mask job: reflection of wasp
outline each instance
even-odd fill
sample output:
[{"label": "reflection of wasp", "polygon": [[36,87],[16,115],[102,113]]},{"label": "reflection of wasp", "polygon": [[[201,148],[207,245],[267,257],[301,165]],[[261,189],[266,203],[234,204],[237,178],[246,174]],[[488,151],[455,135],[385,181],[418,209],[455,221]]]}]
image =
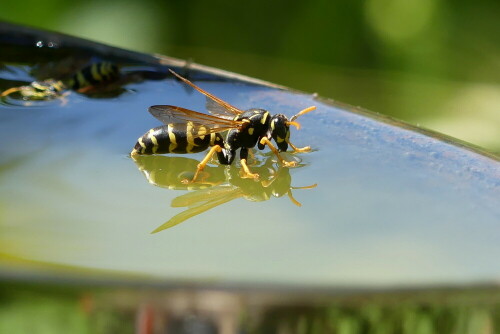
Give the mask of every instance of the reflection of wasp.
[{"label": "reflection of wasp", "polygon": [[108,62],[100,62],[87,66],[73,75],[67,80],[58,80],[50,79],[32,82],[30,85],[10,88],[1,93],[1,96],[7,96],[14,93],[19,93],[25,100],[47,100],[66,96],[65,93],[69,89],[83,93],[87,91],[92,87],[116,80],[119,76],[119,69],[115,64]]},{"label": "reflection of wasp", "polygon": [[276,168],[271,157],[267,158],[263,164],[255,168],[261,176],[259,182],[249,179],[241,178],[236,168],[231,167],[227,169],[223,166],[209,167],[203,181],[199,182],[186,184],[182,182],[186,168],[191,168],[197,164],[197,160],[180,157],[152,156],[136,155],[133,158],[138,167],[146,177],[150,183],[160,187],[172,189],[187,189],[192,191],[173,199],[171,203],[172,207],[189,207],[185,211],[181,212],[153,231],[153,233],[175,226],[192,217],[225,203],[238,198],[243,198],[247,200],[256,202],[268,200],[272,197],[281,197],[286,194],[295,205],[302,206],[292,195],[292,189],[308,189],[316,187],[316,184],[304,187],[292,187],[289,169],[280,167]]},{"label": "reflection of wasp", "polygon": [[207,166],[197,183],[183,183],[182,181],[188,177],[192,177],[192,171],[196,169],[198,161],[194,159],[182,157],[176,157],[156,155],[133,155],[132,157],[138,168],[152,185],[167,188],[173,190],[197,190],[202,189],[223,183],[225,179],[224,170],[226,166],[218,165],[214,167]]},{"label": "reflection of wasp", "polygon": [[[314,105],[301,111],[289,120],[283,113],[271,116],[268,111],[261,109],[251,109],[244,111],[237,108],[207,92],[170,70],[175,76],[198,91],[207,96],[207,108],[213,115],[209,115],[170,105],[158,105],[148,108],[151,114],[166,125],[152,129],[141,137],[130,154],[194,153],[204,151],[211,145],[209,153],[198,165],[191,182],[196,181],[198,176],[212,156],[216,153],[220,163],[227,165],[232,163],[236,154],[236,150],[240,148],[240,156],[244,177],[257,179],[259,175],[250,172],[247,164],[248,150],[256,145],[261,150],[267,145],[276,155],[283,166],[292,167],[296,165],[295,161],[289,162],[282,158],[278,151],[286,151],[289,144],[295,152],[304,152],[309,151],[311,147],[297,148],[290,141],[290,124],[300,128],[299,123],[295,122],[296,118],[315,109]],[[270,142],[271,137],[277,143],[278,149]],[[227,131],[226,139],[222,137],[220,132]]]}]

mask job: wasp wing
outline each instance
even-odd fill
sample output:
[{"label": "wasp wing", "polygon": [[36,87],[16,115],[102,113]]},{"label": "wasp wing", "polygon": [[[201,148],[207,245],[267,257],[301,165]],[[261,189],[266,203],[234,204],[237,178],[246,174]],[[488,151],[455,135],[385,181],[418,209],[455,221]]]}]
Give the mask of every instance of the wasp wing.
[{"label": "wasp wing", "polygon": [[220,112],[220,110],[217,111],[216,114],[225,115],[223,114],[228,114],[233,116],[233,117],[243,113],[243,110],[241,110],[224,101],[221,99],[206,91],[197,86],[190,81],[177,74],[177,73],[170,69],[169,70],[170,72],[185,83],[192,87],[209,98],[210,99],[223,108],[224,112]]},{"label": "wasp wing", "polygon": [[[167,105],[157,105],[149,107],[149,112],[156,118],[167,125],[172,124],[180,124],[184,125],[191,122],[193,126],[193,135],[198,133],[201,135],[210,133],[221,132],[233,129],[241,129],[246,122],[240,121],[230,120],[206,114],[175,106]],[[206,131],[198,131],[202,126]]]},{"label": "wasp wing", "polygon": [[211,114],[217,117],[219,117],[227,119],[234,119],[235,115],[219,104],[213,100],[208,97],[206,97],[206,101],[205,106],[206,110]]}]

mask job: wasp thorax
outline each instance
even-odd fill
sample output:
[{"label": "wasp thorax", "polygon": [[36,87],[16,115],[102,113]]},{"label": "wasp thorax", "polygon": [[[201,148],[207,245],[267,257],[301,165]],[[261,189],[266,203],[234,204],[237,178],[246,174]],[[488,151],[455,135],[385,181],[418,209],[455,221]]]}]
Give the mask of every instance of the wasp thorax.
[{"label": "wasp thorax", "polygon": [[288,147],[288,142],[290,134],[289,122],[286,116],[282,114],[277,114],[272,117],[270,125],[271,127],[271,135],[277,144],[280,151],[286,151]]}]

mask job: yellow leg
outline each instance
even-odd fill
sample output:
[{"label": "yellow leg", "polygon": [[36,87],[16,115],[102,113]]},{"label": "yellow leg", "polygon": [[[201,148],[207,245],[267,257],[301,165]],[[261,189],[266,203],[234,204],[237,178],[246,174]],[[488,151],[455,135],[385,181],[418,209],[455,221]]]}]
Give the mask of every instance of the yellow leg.
[{"label": "yellow leg", "polygon": [[206,165],[213,155],[214,154],[222,151],[222,147],[218,145],[214,145],[210,150],[202,161],[197,165],[197,169],[194,176],[192,180],[186,180],[188,179],[181,181],[184,183],[194,183],[198,177],[200,172],[204,169]]},{"label": "yellow leg", "polygon": [[21,91],[21,87],[12,87],[14,88],[10,88],[2,92],[0,96],[7,96],[15,92]]},{"label": "yellow leg", "polygon": [[281,156],[279,152],[276,148],[269,140],[267,137],[263,137],[260,142],[263,145],[267,145],[273,152],[278,158],[281,164],[286,167],[293,167],[297,165],[297,162],[293,161],[288,162]]},{"label": "yellow leg", "polygon": [[298,148],[289,141],[286,142],[291,146],[292,150],[293,148],[294,153],[300,153],[309,152],[311,149],[310,145],[302,148]]},{"label": "yellow leg", "polygon": [[240,176],[243,178],[250,178],[257,179],[259,178],[259,174],[253,173],[251,173],[249,169],[247,164],[246,159],[241,159],[240,161],[243,171],[243,175]]}]

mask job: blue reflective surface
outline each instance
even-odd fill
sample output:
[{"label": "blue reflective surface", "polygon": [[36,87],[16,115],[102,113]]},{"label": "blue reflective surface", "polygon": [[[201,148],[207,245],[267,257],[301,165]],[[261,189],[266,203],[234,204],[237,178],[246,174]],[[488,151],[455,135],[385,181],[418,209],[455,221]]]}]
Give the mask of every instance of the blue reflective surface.
[{"label": "blue reflective surface", "polygon": [[[290,186],[318,185],[312,189],[293,190],[293,197],[303,205],[298,207],[285,195],[258,201],[250,195],[236,197],[199,214],[172,228],[155,234],[151,232],[186,208],[171,208],[171,202],[191,190],[151,184],[128,154],[139,136],[160,123],[146,111],[152,104],[172,104],[199,111],[205,111],[205,98],[172,79],[128,83],[121,95],[98,99],[72,92],[64,103],[58,100],[37,102],[27,106],[8,98],[0,106],[0,208],[0,253],[20,259],[83,268],[114,270],[167,280],[181,280],[312,285],[391,285],[477,282],[497,280],[500,276],[496,258],[500,255],[498,239],[500,228],[500,164],[492,158],[403,127],[342,109],[314,96],[241,81],[229,80],[201,73],[192,77],[194,83],[241,109],[256,107],[290,116],[307,106],[316,105],[317,110],[300,118],[302,130],[292,130],[292,142],[299,147],[310,145],[314,152],[284,156],[301,162],[301,167],[289,169]],[[28,80],[24,77],[13,78],[20,67],[9,64],[0,71],[0,80]],[[202,160],[204,153],[181,156],[178,163],[183,164],[185,158]],[[222,175],[235,174],[240,165],[223,168]],[[256,159],[263,163],[271,155],[258,153]],[[279,167],[271,161],[272,169],[279,171]],[[231,182],[222,176],[221,183]]]}]

